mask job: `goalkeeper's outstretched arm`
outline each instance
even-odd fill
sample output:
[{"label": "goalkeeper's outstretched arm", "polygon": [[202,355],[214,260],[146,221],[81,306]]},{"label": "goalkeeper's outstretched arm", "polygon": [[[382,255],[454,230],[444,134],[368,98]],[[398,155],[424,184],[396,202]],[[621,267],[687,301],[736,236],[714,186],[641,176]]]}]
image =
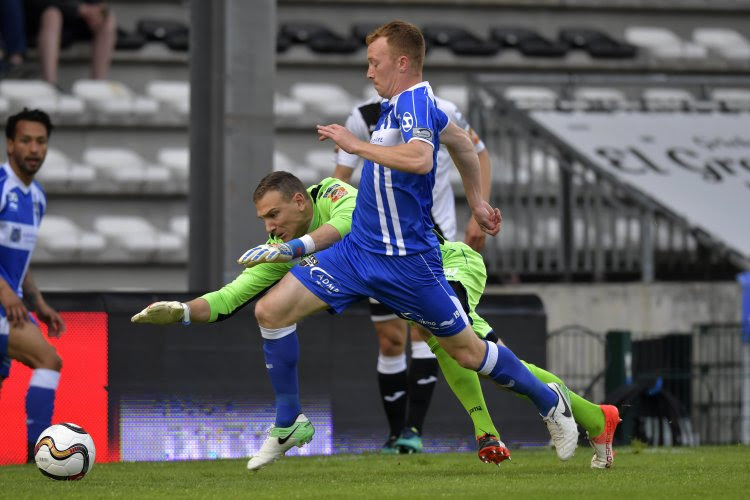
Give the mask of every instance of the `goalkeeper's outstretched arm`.
[{"label": "goalkeeper's outstretched arm", "polygon": [[135,315],[131,318],[131,322],[137,323],[156,324],[163,325],[176,323],[189,324],[193,322],[198,323],[206,323],[210,321],[210,306],[206,300],[200,297],[184,303],[176,301],[159,301],[151,304]]}]

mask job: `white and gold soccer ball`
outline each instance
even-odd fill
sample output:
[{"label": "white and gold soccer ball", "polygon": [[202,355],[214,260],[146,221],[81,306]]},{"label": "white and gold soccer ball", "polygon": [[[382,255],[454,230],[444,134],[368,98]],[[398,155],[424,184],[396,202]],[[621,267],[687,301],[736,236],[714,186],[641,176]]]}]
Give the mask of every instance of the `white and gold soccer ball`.
[{"label": "white and gold soccer ball", "polygon": [[70,423],[61,423],[49,427],[41,433],[36,443],[34,453],[36,464],[42,474],[56,480],[80,480],[92,469],[95,461],[95,447],[91,436],[80,426]]}]

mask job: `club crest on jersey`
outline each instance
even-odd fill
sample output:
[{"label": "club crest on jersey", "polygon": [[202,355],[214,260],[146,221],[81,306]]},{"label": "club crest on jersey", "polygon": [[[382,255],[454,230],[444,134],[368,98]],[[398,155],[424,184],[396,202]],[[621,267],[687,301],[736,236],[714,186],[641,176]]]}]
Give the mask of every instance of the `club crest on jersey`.
[{"label": "club crest on jersey", "polygon": [[415,128],[412,137],[417,138],[424,139],[431,142],[433,137],[433,131],[427,128]]},{"label": "club crest on jersey", "polygon": [[8,210],[11,211],[18,211],[19,206],[18,203],[18,196],[16,192],[11,191],[7,193]]},{"label": "club crest on jersey", "polygon": [[316,259],[314,255],[309,255],[311,256],[306,257],[299,262],[299,266],[302,267],[308,267],[317,266],[319,263],[317,259]]},{"label": "club crest on jersey", "polygon": [[409,112],[405,112],[401,117],[400,122],[401,120],[401,127],[404,132],[407,132],[412,129],[412,128],[414,124],[414,120],[412,116]]}]

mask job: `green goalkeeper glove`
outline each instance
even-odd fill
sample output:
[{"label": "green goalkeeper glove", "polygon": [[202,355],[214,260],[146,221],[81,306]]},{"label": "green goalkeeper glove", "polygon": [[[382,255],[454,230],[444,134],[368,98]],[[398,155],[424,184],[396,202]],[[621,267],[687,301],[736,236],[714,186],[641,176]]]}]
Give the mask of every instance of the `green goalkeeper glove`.
[{"label": "green goalkeeper glove", "polygon": [[131,322],[162,325],[180,322],[186,325],[190,325],[190,309],[187,304],[175,301],[160,301],[151,304],[131,318]]}]

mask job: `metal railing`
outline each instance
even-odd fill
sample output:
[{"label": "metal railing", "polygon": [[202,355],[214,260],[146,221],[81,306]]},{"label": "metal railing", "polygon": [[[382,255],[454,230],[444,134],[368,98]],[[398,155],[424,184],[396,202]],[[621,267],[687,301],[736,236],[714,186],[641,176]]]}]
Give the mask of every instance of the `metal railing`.
[{"label": "metal railing", "polygon": [[[492,76],[476,77],[470,88],[470,120],[478,129],[490,152],[493,163],[493,203],[504,211],[501,237],[490,240],[484,254],[490,280],[573,281],[579,280],[614,281],[668,279],[729,279],[738,271],[737,262],[722,244],[690,226],[686,220],[603,171],[567,144],[537,125],[527,112],[504,98],[502,89],[510,83],[524,80],[521,75],[498,80]],[[568,75],[546,75],[545,82],[570,83]]]}]

